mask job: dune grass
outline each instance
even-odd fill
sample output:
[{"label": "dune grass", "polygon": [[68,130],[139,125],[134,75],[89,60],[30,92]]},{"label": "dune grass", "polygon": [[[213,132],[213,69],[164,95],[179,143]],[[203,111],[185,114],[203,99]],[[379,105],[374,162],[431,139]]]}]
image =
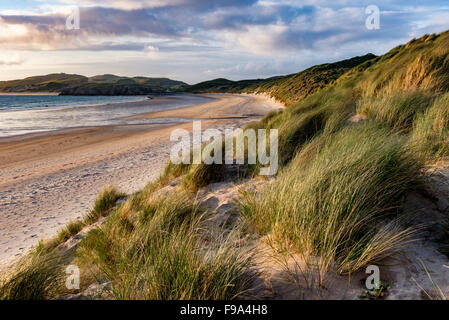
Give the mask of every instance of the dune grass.
[{"label": "dune grass", "polygon": [[449,155],[449,94],[447,93],[437,98],[434,102],[433,105],[420,115],[415,121],[411,138],[412,143],[430,158],[438,159]]},{"label": "dune grass", "polygon": [[207,246],[200,237],[203,217],[194,203],[181,189],[172,194],[161,196],[153,196],[129,199],[120,210],[109,217],[105,226],[92,232],[82,242],[78,256],[84,263],[97,266],[112,283],[114,296],[119,299],[230,299],[239,297],[244,294],[252,277],[248,270],[251,263],[251,255],[226,241]]},{"label": "dune grass", "polygon": [[[205,164],[202,158],[201,163],[195,164],[193,162],[193,153],[191,150],[189,157],[189,163],[183,163],[175,164],[169,161],[164,170],[155,183],[158,187],[162,187],[174,179],[182,176],[182,185],[185,189],[187,191],[195,193],[201,188],[213,182],[223,180],[225,168],[224,161],[224,145],[222,141],[213,141],[212,143],[222,144],[221,148],[222,150],[222,164]],[[204,153],[204,149],[209,143],[205,143],[202,147],[202,153]]]},{"label": "dune grass", "polygon": [[420,284],[415,281],[417,285],[421,290],[422,293],[426,299],[431,300],[449,300],[449,298],[441,288],[433,279],[430,272],[424,262],[421,260],[420,262],[428,278],[431,285],[432,290],[427,290],[423,288]]},{"label": "dune grass", "polygon": [[424,90],[441,93],[447,91],[449,83],[449,53],[448,49],[449,37],[449,32],[447,31],[439,34],[425,35],[418,39],[413,39],[406,44],[395,47],[386,54],[370,61],[353,69],[344,76],[340,78],[338,82],[343,82],[350,78],[355,85],[355,89],[361,91],[364,96],[379,96],[394,94],[398,92]]},{"label": "dune grass", "polygon": [[119,191],[116,187],[112,186],[108,186],[98,195],[95,201],[93,208],[84,218],[85,223],[86,225],[91,224],[97,221],[101,217],[105,215],[111,208],[115,206],[117,201],[121,198],[125,197],[124,193]]},{"label": "dune grass", "polygon": [[431,104],[433,99],[433,95],[422,91],[411,91],[385,95],[380,97],[366,97],[359,102],[358,113],[362,113],[369,118],[385,124],[394,129],[399,130],[408,131],[412,128],[415,118],[425,111]]},{"label": "dune grass", "polygon": [[182,182],[183,186],[188,190],[195,192],[201,188],[213,182],[221,181],[224,175],[225,165],[223,164],[208,164],[203,163],[192,165],[190,169],[185,176]]},{"label": "dune grass", "polygon": [[[190,196],[183,189],[167,194],[156,194],[159,189],[158,183],[152,183],[141,191],[133,195],[117,210],[107,217],[105,224],[100,228],[93,229],[82,241],[75,254],[76,264],[81,266],[82,273],[90,274],[90,278],[106,278],[112,282],[112,293],[116,299],[235,299],[245,295],[255,274],[250,271],[254,253],[247,248],[239,248],[239,232],[233,232],[213,243],[208,242],[207,232],[204,227],[206,219]],[[64,286],[65,273],[64,268],[68,262],[73,260],[72,252],[66,252],[56,247],[54,239],[51,246],[43,244],[20,261],[18,268],[0,282],[0,299],[26,300],[41,299],[52,299],[68,293]],[[93,210],[99,213],[105,213],[112,202],[111,189],[107,190],[99,196]],[[77,223],[65,226],[64,234],[80,231]],[[60,234],[56,240],[64,239]]]},{"label": "dune grass", "polygon": [[269,235],[282,248],[300,253],[304,256],[320,256],[320,269],[323,273],[335,263],[340,272],[353,272],[372,262],[384,257],[409,238],[412,230],[401,230],[397,224],[384,224],[383,219],[389,214],[396,214],[405,195],[420,185],[422,164],[411,151],[406,149],[404,139],[375,124],[365,124],[360,126],[346,128],[325,141],[315,155],[305,154],[310,161],[301,160],[304,154],[300,152],[278,177],[276,183],[270,184],[262,193],[243,193],[240,205],[240,209],[255,231],[262,235]]},{"label": "dune grass", "polygon": [[63,264],[63,256],[58,252],[44,252],[38,253],[34,252],[29,254],[20,260],[16,265],[16,267],[7,278],[0,281],[0,300],[43,300],[55,298],[61,290],[63,283],[64,268],[62,268]]},{"label": "dune grass", "polygon": [[190,167],[190,164],[175,164],[170,161],[169,161],[167,165],[165,166],[164,170],[157,180],[157,184],[160,186],[164,186],[165,185],[174,179],[185,174],[189,171]]}]

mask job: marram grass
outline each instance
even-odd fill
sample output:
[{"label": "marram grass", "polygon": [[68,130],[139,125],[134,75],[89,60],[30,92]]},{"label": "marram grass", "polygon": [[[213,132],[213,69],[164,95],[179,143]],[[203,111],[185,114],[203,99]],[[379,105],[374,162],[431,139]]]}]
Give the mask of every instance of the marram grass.
[{"label": "marram grass", "polygon": [[206,245],[200,235],[204,219],[195,205],[186,194],[179,190],[175,193],[167,196],[149,197],[141,200],[139,205],[126,204],[109,218],[107,224],[102,228],[94,231],[82,242],[79,256],[88,265],[95,265],[111,281],[115,298],[120,299],[233,299],[244,295],[254,275],[249,272],[251,264],[251,255],[248,250],[235,247],[234,242],[229,239],[219,243]]},{"label": "marram grass", "polygon": [[[365,124],[344,129],[323,143],[314,155],[299,153],[279,176],[277,180],[260,193],[243,193],[240,204],[241,213],[259,234],[270,236],[282,248],[300,253],[304,256],[320,256],[320,269],[323,273],[335,264],[341,273],[354,272],[370,263],[386,256],[391,253],[410,237],[412,230],[400,230],[397,225],[382,226],[384,218],[398,214],[402,201],[407,194],[418,187],[421,182],[422,162],[410,151],[405,148],[404,138],[392,133],[387,129],[374,124]],[[302,156],[309,157],[307,162],[302,161]]]}]

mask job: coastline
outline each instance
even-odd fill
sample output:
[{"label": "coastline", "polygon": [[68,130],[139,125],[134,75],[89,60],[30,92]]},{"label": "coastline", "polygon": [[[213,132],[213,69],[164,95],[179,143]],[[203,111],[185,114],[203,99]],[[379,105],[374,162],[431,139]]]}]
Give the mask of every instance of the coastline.
[{"label": "coastline", "polygon": [[[71,220],[79,218],[90,209],[97,194],[106,186],[112,184],[118,185],[127,193],[131,193],[141,188],[158,176],[168,162],[170,150],[170,133],[175,128],[181,128],[192,131],[192,123],[172,124],[126,125],[68,129],[10,137],[0,138],[0,268],[21,256],[38,243],[40,239],[51,237],[63,226]],[[214,101],[188,107],[139,115],[143,117],[170,117],[203,118],[203,130],[212,127],[219,129],[241,127],[250,121],[256,120],[274,108],[268,104],[260,104],[262,100],[238,95],[209,95]]]}]

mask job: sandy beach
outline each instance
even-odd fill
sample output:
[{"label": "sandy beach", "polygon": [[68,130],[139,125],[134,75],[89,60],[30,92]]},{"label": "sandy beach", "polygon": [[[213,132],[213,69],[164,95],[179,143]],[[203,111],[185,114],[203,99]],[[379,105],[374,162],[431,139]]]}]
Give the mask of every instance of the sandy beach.
[{"label": "sandy beach", "polygon": [[[169,158],[170,146],[174,143],[169,140],[171,131],[176,128],[192,129],[192,122],[186,122],[181,124],[156,124],[107,126],[71,129],[4,138],[0,138],[0,266],[4,266],[25,253],[42,239],[52,236],[69,221],[81,217],[90,209],[97,194],[106,186],[112,184],[118,185],[127,193],[134,192],[159,175]],[[266,113],[281,106],[262,96],[234,95],[210,95],[210,102],[183,108],[137,115],[129,118],[141,119],[168,118],[203,119],[203,129],[214,127],[220,129],[242,127],[245,123],[256,120]],[[128,103],[131,104],[158,103],[171,98],[162,97],[144,102]]]}]

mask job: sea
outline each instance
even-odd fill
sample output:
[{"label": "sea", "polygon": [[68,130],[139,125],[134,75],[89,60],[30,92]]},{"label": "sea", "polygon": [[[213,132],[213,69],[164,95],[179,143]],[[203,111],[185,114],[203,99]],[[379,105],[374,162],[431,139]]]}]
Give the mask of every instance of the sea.
[{"label": "sea", "polygon": [[207,102],[210,98],[192,95],[175,95],[176,99],[162,99],[159,104],[156,99],[152,104],[141,103],[133,104],[133,102],[149,100],[148,96],[69,96],[47,95],[6,95],[0,95],[0,137],[5,137],[72,128],[105,126],[110,125],[121,125],[188,122],[182,118],[168,118],[129,120],[124,120],[123,118],[145,113],[185,107]]}]

